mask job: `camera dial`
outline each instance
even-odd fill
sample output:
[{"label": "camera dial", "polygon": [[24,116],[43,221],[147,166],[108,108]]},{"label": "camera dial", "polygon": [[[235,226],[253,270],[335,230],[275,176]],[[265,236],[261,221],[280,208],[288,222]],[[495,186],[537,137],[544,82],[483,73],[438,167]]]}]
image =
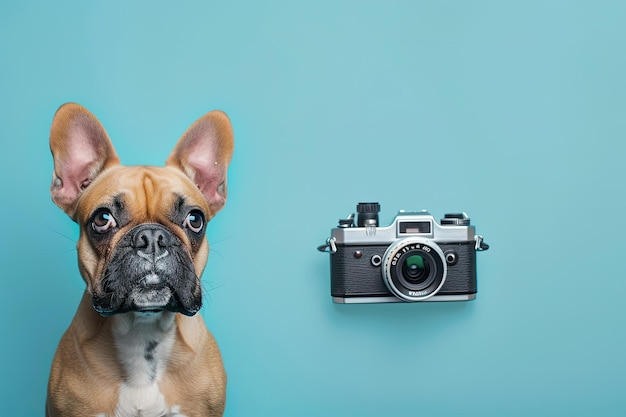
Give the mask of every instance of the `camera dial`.
[{"label": "camera dial", "polygon": [[347,228],[354,227],[354,215],[355,214],[351,213],[344,219],[339,219],[338,223],[338,227],[341,228]]},{"label": "camera dial", "polygon": [[445,214],[443,219],[441,219],[441,225],[447,225],[470,226],[470,219],[466,213],[449,213]]},{"label": "camera dial", "polygon": [[378,214],[380,211],[380,203],[357,203],[357,211],[358,215],[357,220],[357,227],[367,227],[369,226],[374,227],[378,227],[379,218]]},{"label": "camera dial", "polygon": [[404,301],[423,301],[435,295],[441,288],[445,281],[447,273],[447,267],[444,254],[434,242],[422,240],[417,238],[408,238],[395,242],[387,248],[383,261],[384,266],[382,270],[383,279],[390,292]]},{"label": "camera dial", "polygon": [[357,227],[364,227],[367,235],[376,235],[376,229],[379,224],[379,219],[378,214],[380,210],[380,206],[379,203],[357,203],[357,211],[358,215],[357,220]]}]

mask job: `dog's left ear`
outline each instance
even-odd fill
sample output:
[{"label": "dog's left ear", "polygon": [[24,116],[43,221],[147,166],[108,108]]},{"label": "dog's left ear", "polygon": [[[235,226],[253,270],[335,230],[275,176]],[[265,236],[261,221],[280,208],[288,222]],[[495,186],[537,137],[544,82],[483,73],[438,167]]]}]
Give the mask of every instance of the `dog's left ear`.
[{"label": "dog's left ear", "polygon": [[85,108],[75,103],[66,103],[59,108],[55,114],[50,133],[50,148],[53,156],[54,164],[53,179],[51,187],[51,195],[54,202],[61,208],[74,220],[77,203],[84,189],[88,187],[105,169],[120,163],[119,159],[105,129],[94,115]]},{"label": "dog's left ear", "polygon": [[197,120],[183,135],[166,161],[166,165],[180,169],[196,184],[206,198],[210,209],[209,218],[213,217],[224,205],[227,197],[227,170],[231,159],[234,146],[233,130],[227,115],[220,111],[212,111]]}]

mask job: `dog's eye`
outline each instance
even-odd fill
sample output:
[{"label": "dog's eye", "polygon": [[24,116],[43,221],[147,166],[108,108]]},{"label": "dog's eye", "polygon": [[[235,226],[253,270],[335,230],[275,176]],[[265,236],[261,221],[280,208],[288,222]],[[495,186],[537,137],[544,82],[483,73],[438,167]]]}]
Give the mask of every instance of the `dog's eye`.
[{"label": "dog's eye", "polygon": [[204,226],[204,216],[200,211],[196,210],[192,210],[187,216],[184,221],[183,226],[195,233],[200,233]]},{"label": "dog's eye", "polygon": [[109,210],[105,209],[101,209],[96,212],[93,217],[92,222],[92,227],[95,232],[100,233],[105,233],[113,228],[117,226],[115,219]]}]

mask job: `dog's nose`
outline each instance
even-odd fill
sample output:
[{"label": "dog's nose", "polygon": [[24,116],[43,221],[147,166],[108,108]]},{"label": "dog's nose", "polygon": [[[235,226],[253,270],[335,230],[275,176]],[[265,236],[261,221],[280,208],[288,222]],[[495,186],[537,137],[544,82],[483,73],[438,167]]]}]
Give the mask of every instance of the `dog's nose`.
[{"label": "dog's nose", "polygon": [[156,262],[170,254],[168,249],[171,245],[169,233],[159,226],[147,226],[138,229],[132,239],[133,245],[136,249],[139,256],[152,262]]}]

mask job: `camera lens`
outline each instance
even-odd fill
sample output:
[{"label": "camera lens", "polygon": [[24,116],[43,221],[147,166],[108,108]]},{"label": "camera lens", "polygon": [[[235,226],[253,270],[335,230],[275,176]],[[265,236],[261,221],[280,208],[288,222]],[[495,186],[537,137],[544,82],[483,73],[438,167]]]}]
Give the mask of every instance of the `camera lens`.
[{"label": "camera lens", "polygon": [[[401,288],[408,289],[411,293],[421,292],[428,289],[435,281],[437,277],[435,272],[439,269],[436,260],[431,255],[422,248],[417,249],[413,248],[408,250],[398,258],[396,265],[391,271],[392,278]],[[424,250],[421,254],[419,250]]]},{"label": "camera lens", "polygon": [[424,257],[420,255],[411,255],[403,262],[402,267],[402,274],[405,279],[410,282],[417,284],[421,283],[429,276],[430,272],[430,268],[429,264],[425,261]]},{"label": "camera lens", "polygon": [[443,285],[446,277],[447,269],[444,255],[438,246],[432,242],[412,238],[398,241],[388,247],[384,259],[383,278],[388,288],[393,294],[406,301],[422,301],[436,294]]}]

